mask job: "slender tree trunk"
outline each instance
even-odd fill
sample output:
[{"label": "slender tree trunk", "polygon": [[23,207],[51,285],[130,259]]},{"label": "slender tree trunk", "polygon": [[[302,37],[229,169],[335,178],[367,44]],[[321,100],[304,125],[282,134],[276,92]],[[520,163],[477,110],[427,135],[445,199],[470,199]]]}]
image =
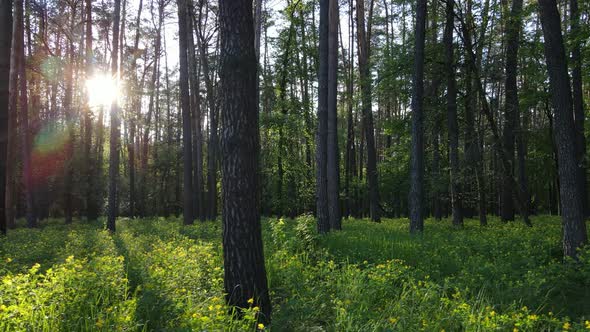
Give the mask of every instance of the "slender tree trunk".
[{"label": "slender tree trunk", "polygon": [[187,0],[178,0],[179,47],[180,83],[180,103],[182,112],[183,134],[183,159],[184,163],[183,172],[183,184],[184,188],[183,199],[183,205],[184,209],[183,216],[184,224],[188,225],[193,223],[193,213],[192,172],[192,144],[190,106],[188,69],[187,44],[187,36],[188,18],[187,11],[188,7]]},{"label": "slender tree trunk", "polygon": [[331,229],[338,230],[342,229],[341,222],[341,216],[339,196],[340,188],[340,173],[339,161],[337,108],[338,50],[338,27],[339,21],[338,0],[329,0],[328,17],[328,69],[327,118],[327,181],[329,221]]},{"label": "slender tree trunk", "polygon": [[367,173],[369,197],[369,207],[371,219],[375,222],[380,222],[379,192],[378,184],[377,163],[375,144],[371,97],[372,93],[370,70],[369,64],[371,35],[373,10],[373,0],[370,1],[370,6],[367,25],[365,28],[365,11],[364,0],[357,0],[357,35],[359,70],[360,75],[363,123],[367,152]]},{"label": "slender tree trunk", "polygon": [[[209,60],[208,47],[201,22],[194,24],[199,28],[198,33],[198,41],[199,45],[201,62],[205,83],[209,113],[209,126],[210,124],[207,164],[207,219],[212,220],[216,219],[217,215],[217,164],[219,140],[218,137],[218,126],[216,98],[213,83],[213,74],[209,65]],[[200,10],[203,10],[202,5]],[[202,12],[199,16],[201,18]]]},{"label": "slender tree trunk", "polygon": [[[94,193],[96,192],[95,184],[96,182],[95,175],[96,171],[92,154],[92,114],[89,105],[84,105],[84,154],[86,177],[86,219],[93,220],[98,217],[98,208],[96,203],[97,197]],[[85,51],[86,77],[91,77],[93,70],[92,66],[93,56],[92,22],[92,0],[85,0],[85,18],[86,22],[85,31]]]},{"label": "slender tree trunk", "polygon": [[252,299],[261,310],[257,320],[270,323],[271,308],[264,261],[260,219],[260,198],[258,194],[260,141],[259,133],[258,110],[256,103],[256,76],[257,70],[254,43],[254,33],[251,1],[220,0],[219,5],[220,37],[220,93],[223,125],[221,150],[222,157],[223,235],[224,269],[224,282],[227,301],[229,305],[247,309],[250,305],[247,300]]},{"label": "slender tree trunk", "polygon": [[411,152],[410,175],[411,186],[409,195],[410,217],[410,233],[422,232],[424,228],[423,213],[423,195],[424,160],[423,125],[424,120],[423,107],[423,91],[425,47],[425,27],[427,11],[427,5],[426,0],[417,0],[416,15],[415,43],[414,58],[414,74],[412,100],[412,135]]},{"label": "slender tree trunk", "polygon": [[565,256],[576,257],[578,248],[582,247],[587,241],[587,235],[583,208],[582,193],[579,183],[580,179],[576,157],[574,124],[570,83],[568,72],[564,45],[560,23],[560,17],[555,0],[539,0],[540,15],[544,37],[545,55],[549,74],[551,95],[554,109],[554,137],[557,147],[559,165],[558,163],[563,226],[563,244]]},{"label": "slender tree trunk", "polygon": [[581,38],[580,33],[580,13],[578,4],[578,0],[570,0],[570,21],[572,38],[571,55],[572,79],[572,96],[576,145],[576,154],[580,179],[579,184],[582,197],[582,202],[585,216],[589,215],[587,183],[587,179],[586,170],[587,166],[585,161],[586,157],[585,118],[582,75],[582,59],[580,43]]},{"label": "slender tree trunk", "polygon": [[329,72],[328,59],[328,51],[329,45],[328,41],[329,27],[329,4],[330,0],[320,0],[319,47],[319,63],[318,86],[318,109],[317,113],[318,121],[318,125],[316,143],[316,189],[317,227],[319,234],[327,233],[330,229],[330,225],[328,205],[327,170],[327,142],[328,120],[328,76]]},{"label": "slender tree trunk", "polygon": [[451,198],[453,225],[457,227],[463,227],[462,202],[460,184],[460,173],[458,144],[459,139],[457,113],[457,105],[456,101],[457,95],[455,76],[453,44],[454,16],[454,1],[448,0],[446,6],[446,23],[444,33],[443,42],[445,49],[445,67],[447,83],[447,115],[450,165]]},{"label": "slender tree trunk", "polygon": [[356,173],[355,168],[356,163],[355,156],[356,155],[354,133],[355,133],[354,126],[355,126],[353,113],[354,91],[354,60],[353,56],[354,48],[354,30],[353,7],[353,2],[349,0],[349,55],[347,73],[347,138],[345,158],[346,159],[345,168],[345,194],[346,198],[345,205],[345,217],[348,218],[351,214],[356,216],[356,209],[354,208],[356,205],[356,195],[352,196],[355,189],[351,190],[351,181]]},{"label": "slender tree trunk", "polygon": [[146,215],[148,207],[148,195],[147,191],[148,181],[149,144],[149,136],[151,129],[151,124],[156,105],[157,93],[158,86],[156,84],[159,80],[159,68],[161,48],[161,32],[163,21],[163,9],[161,5],[159,5],[158,14],[158,24],[155,38],[153,67],[152,72],[152,76],[148,86],[149,94],[148,111],[144,126],[141,150],[141,177],[142,181],[141,186],[141,195],[142,213]]},{"label": "slender tree trunk", "polygon": [[[116,99],[112,103],[110,110],[110,132],[109,155],[109,184],[108,207],[108,211],[107,228],[110,232],[114,233],[116,229],[115,221],[118,214],[118,192],[119,170],[119,146],[120,142],[119,115],[120,108]],[[120,0],[115,0],[113,19],[113,31],[111,59],[111,70],[113,77],[119,78],[118,62],[119,48],[119,34],[120,12]]]},{"label": "slender tree trunk", "polygon": [[[66,124],[68,139],[68,143],[66,146],[66,155],[64,181],[64,211],[65,223],[68,224],[72,222],[73,208],[73,178],[74,174],[73,155],[75,144],[74,119],[73,96],[74,88],[73,84],[74,74],[74,40],[72,35],[67,41],[67,63],[65,73],[64,110],[66,114]],[[77,2],[72,2],[70,6],[70,14],[69,31],[73,34],[75,22]]]},{"label": "slender tree trunk", "polygon": [[[136,152],[137,118],[140,113],[141,107],[141,96],[134,96],[131,109],[131,113],[129,116],[129,141],[127,146],[129,163],[129,183],[130,217],[135,217],[137,213],[144,214],[145,212],[145,206],[143,201],[139,201],[139,207],[137,207],[136,176],[137,175],[136,168],[137,153]],[[143,86],[143,82],[140,84],[136,73],[137,61],[139,55],[138,51],[141,27],[140,23],[143,6],[143,0],[140,0],[138,7],[136,21],[136,27],[133,50],[134,54],[130,71],[133,77],[133,83],[137,91],[141,91]]]},{"label": "slender tree trunk", "polygon": [[22,137],[23,182],[24,186],[25,203],[27,226],[30,228],[37,226],[34,211],[34,204],[32,188],[31,155],[31,150],[29,120],[26,73],[25,64],[24,44],[23,13],[23,0],[16,0],[14,13],[15,19],[15,27],[19,27],[12,32],[17,34],[17,44],[14,52],[18,52],[17,57],[19,81],[18,82],[20,111],[19,114]]},{"label": "slender tree trunk", "polygon": [[[11,53],[6,63],[10,64],[9,72],[8,93],[8,111],[6,115],[8,118],[7,141],[5,142],[7,151],[6,160],[17,160],[17,125],[18,109],[17,105],[18,97],[18,59],[19,53],[18,40],[19,23],[17,19],[12,20],[12,6],[10,9],[10,19],[13,25],[8,30],[12,32],[11,39],[8,43],[7,48]],[[6,223],[9,229],[15,227],[17,195],[16,194],[16,187],[17,166],[15,162],[5,162],[6,166],[6,192],[5,190]]]},{"label": "slender tree trunk", "polygon": [[[502,201],[501,216],[503,221],[509,221],[514,220],[513,194],[513,190],[518,189],[512,187],[512,179],[514,176],[514,168],[515,162],[514,158],[515,146],[515,131],[518,131],[519,106],[517,86],[518,53],[520,29],[521,23],[522,0],[513,0],[512,7],[507,23],[506,34],[506,82],[505,86],[506,94],[504,132],[503,136],[505,153],[509,159],[510,165],[510,169],[504,169],[502,189]],[[524,196],[520,192],[521,200]],[[523,217],[528,220],[528,215]],[[528,210],[525,207],[524,211]]]},{"label": "slender tree trunk", "polygon": [[189,81],[191,93],[191,101],[193,132],[193,178],[194,186],[193,190],[195,207],[194,215],[200,220],[204,220],[203,191],[203,171],[202,148],[202,131],[201,122],[202,118],[201,113],[200,82],[199,76],[200,74],[200,66],[197,62],[197,58],[195,52],[194,33],[195,12],[191,1],[188,8],[188,15],[187,40],[189,48],[188,52],[189,68]]},{"label": "slender tree trunk", "polygon": [[7,171],[6,173],[7,163],[7,138],[10,114],[12,110],[9,106],[9,83],[11,63],[12,18],[12,0],[0,0],[0,235],[6,235],[7,229],[7,209],[11,207],[6,205],[6,194],[10,195],[6,189]]}]

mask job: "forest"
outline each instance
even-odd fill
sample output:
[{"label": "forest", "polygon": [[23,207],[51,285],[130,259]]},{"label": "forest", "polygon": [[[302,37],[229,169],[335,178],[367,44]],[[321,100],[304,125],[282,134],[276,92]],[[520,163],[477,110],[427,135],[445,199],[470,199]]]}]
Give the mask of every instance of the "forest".
[{"label": "forest", "polygon": [[590,213],[586,115],[590,104],[590,0],[0,0],[0,331],[590,331],[590,248],[586,226]]}]

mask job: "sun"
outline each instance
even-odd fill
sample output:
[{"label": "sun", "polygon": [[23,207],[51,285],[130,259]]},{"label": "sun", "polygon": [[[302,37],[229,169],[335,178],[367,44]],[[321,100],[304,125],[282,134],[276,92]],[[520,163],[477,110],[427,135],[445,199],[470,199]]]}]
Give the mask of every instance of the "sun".
[{"label": "sun", "polygon": [[100,73],[93,76],[86,81],[86,85],[88,96],[88,102],[91,107],[100,106],[110,106],[113,101],[121,99],[121,86],[120,81],[105,73]]}]

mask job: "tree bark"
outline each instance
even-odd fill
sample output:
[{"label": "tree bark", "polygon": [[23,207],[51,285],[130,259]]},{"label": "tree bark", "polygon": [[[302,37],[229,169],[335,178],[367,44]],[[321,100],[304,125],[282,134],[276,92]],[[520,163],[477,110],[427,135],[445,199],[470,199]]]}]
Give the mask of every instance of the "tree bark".
[{"label": "tree bark", "polygon": [[414,60],[414,75],[412,97],[412,139],[411,148],[410,179],[411,185],[409,197],[410,215],[410,233],[422,232],[424,228],[423,211],[423,195],[424,160],[423,125],[424,120],[423,107],[423,96],[424,88],[423,84],[424,76],[425,38],[425,27],[427,11],[427,0],[417,0],[416,15],[415,41]]},{"label": "tree bark", "polygon": [[374,2],[371,0],[368,18],[368,22],[365,28],[365,11],[364,0],[357,0],[356,6],[357,14],[357,33],[358,55],[361,91],[363,122],[363,129],[365,134],[365,138],[367,153],[367,172],[369,199],[369,208],[372,221],[376,222],[380,222],[379,192],[377,166],[372,109],[372,91],[369,61],[370,57],[370,48],[372,23],[373,7]]},{"label": "tree bark", "polygon": [[330,229],[328,202],[327,173],[327,141],[328,119],[328,75],[329,71],[328,60],[329,8],[329,4],[330,0],[320,0],[319,47],[319,57],[318,61],[319,65],[318,82],[318,109],[317,113],[318,121],[318,125],[316,141],[316,191],[317,229],[320,234],[327,233]]},{"label": "tree bark", "polygon": [[[512,7],[507,23],[506,36],[506,76],[505,89],[506,93],[504,134],[503,135],[505,152],[509,159],[511,167],[503,171],[502,200],[501,217],[503,221],[509,221],[514,220],[513,191],[519,188],[512,188],[512,179],[514,176],[514,169],[515,161],[514,157],[515,147],[515,132],[520,135],[518,126],[519,118],[519,105],[517,80],[519,40],[521,25],[522,0],[513,0]],[[524,207],[525,214],[523,217],[528,222],[528,207]],[[526,194],[519,192],[521,199],[525,198]],[[521,167],[519,162],[519,173]]]},{"label": "tree bark", "polygon": [[74,43],[73,34],[75,22],[77,2],[70,2],[69,31],[72,35],[67,38],[67,62],[65,70],[65,86],[63,106],[66,114],[66,127],[68,138],[68,142],[66,145],[66,154],[64,180],[64,211],[65,223],[68,224],[72,222],[73,212],[73,178],[74,174],[73,155],[75,145],[74,118],[73,98],[74,88],[74,68],[75,64],[74,57]]},{"label": "tree bark", "polygon": [[14,13],[15,19],[15,28],[12,32],[17,34],[17,44],[15,47],[15,52],[18,52],[17,57],[19,81],[18,79],[19,99],[19,104],[20,108],[19,117],[22,134],[21,138],[22,140],[23,181],[24,187],[26,216],[27,226],[30,228],[37,227],[36,219],[34,213],[34,204],[32,188],[31,155],[31,151],[28,104],[24,46],[23,11],[23,0],[16,0]]},{"label": "tree bark", "polygon": [[340,230],[342,226],[339,196],[340,186],[340,176],[338,138],[337,104],[338,54],[338,29],[339,21],[338,0],[329,0],[328,17],[328,83],[327,104],[328,108],[327,137],[327,179],[328,201],[329,221],[331,229]]},{"label": "tree bark", "polygon": [[572,76],[572,94],[575,134],[575,139],[576,154],[580,179],[579,184],[582,197],[582,201],[585,217],[590,214],[588,203],[587,180],[586,170],[587,166],[585,161],[586,157],[585,118],[582,75],[582,62],[580,34],[580,13],[578,4],[578,0],[570,0],[570,24],[571,28],[570,32],[572,36],[571,56]]},{"label": "tree bark", "polygon": [[259,162],[260,144],[258,114],[258,108],[256,104],[256,75],[257,71],[253,32],[252,1],[219,0],[220,42],[220,91],[223,129],[221,142],[222,162],[223,235],[224,269],[224,282],[227,302],[231,306],[246,308],[250,306],[248,300],[253,298],[254,304],[260,308],[259,321],[270,322],[271,308],[264,259],[260,220],[259,173]]},{"label": "tree bark", "polygon": [[354,61],[353,57],[354,47],[354,33],[353,2],[349,0],[349,55],[347,73],[347,138],[345,160],[345,217],[348,218],[351,214],[356,216],[356,196],[352,192],[356,192],[356,188],[351,191],[351,181],[356,173],[355,167],[356,163],[355,157],[356,153],[355,144],[355,126],[353,113],[354,91]]},{"label": "tree bark", "polygon": [[183,184],[184,188],[183,197],[183,220],[185,225],[193,224],[193,220],[192,163],[192,144],[189,90],[189,80],[188,75],[189,71],[187,41],[187,37],[188,17],[187,13],[188,5],[187,0],[177,0],[178,8],[179,40],[180,90],[180,104],[182,112],[183,152]]},{"label": "tree bark", "polygon": [[450,179],[452,214],[452,222],[455,227],[463,227],[462,202],[460,184],[460,173],[458,144],[459,139],[457,113],[457,90],[455,76],[454,60],[453,41],[454,19],[454,0],[448,0],[446,4],[446,22],[443,39],[445,51],[445,68],[447,83],[447,112],[448,134],[449,148],[450,170]]},{"label": "tree bark", "polygon": [[[209,65],[209,57],[207,49],[208,45],[200,21],[195,25],[199,28],[198,33],[198,41],[200,52],[201,63],[204,76],[208,107],[209,111],[209,123],[210,127],[208,148],[207,163],[207,211],[206,215],[207,219],[212,220],[216,219],[217,215],[217,164],[219,140],[218,135],[218,124],[216,99],[212,77],[212,72]],[[198,16],[201,17],[202,13]],[[203,10],[201,5],[201,10]]]},{"label": "tree bark", "polygon": [[191,101],[193,133],[193,180],[194,184],[193,191],[195,208],[194,213],[199,220],[204,220],[203,191],[203,185],[202,134],[201,119],[202,121],[201,110],[200,81],[199,77],[200,73],[200,69],[195,52],[194,33],[195,12],[191,1],[188,8],[188,15],[187,40],[189,48],[189,81],[191,93]]},{"label": "tree bark", "polygon": [[555,0],[539,0],[540,15],[544,38],[545,57],[549,74],[550,88],[554,110],[554,139],[556,143],[559,161],[558,166],[563,226],[563,247],[565,256],[576,257],[578,248],[582,247],[587,241],[587,235],[583,208],[582,195],[576,155],[575,136],[571,91],[564,45],[560,23],[560,17]]},{"label": "tree bark", "polygon": [[[108,210],[107,229],[113,234],[116,229],[116,218],[118,214],[118,192],[119,170],[119,146],[120,142],[119,115],[120,109],[116,98],[112,103],[110,110],[110,125],[109,162],[109,183]],[[113,19],[113,33],[111,59],[111,72],[113,76],[118,79],[119,75],[118,65],[119,43],[120,4],[120,0],[115,0]]]},{"label": "tree bark", "polygon": [[7,30],[11,32],[11,40],[8,41],[7,49],[12,51],[7,61],[10,65],[9,72],[9,79],[7,88],[8,98],[8,110],[6,114],[8,118],[8,122],[6,146],[6,157],[5,161],[6,169],[6,176],[4,177],[6,182],[5,198],[6,220],[6,225],[9,229],[15,227],[17,197],[16,192],[16,182],[17,166],[15,162],[6,162],[6,160],[16,160],[17,144],[17,124],[18,110],[17,106],[18,94],[18,38],[18,20],[12,20],[12,6],[10,9],[10,19],[13,25]]},{"label": "tree bark", "polygon": [[7,139],[9,120],[11,110],[9,106],[9,83],[11,63],[12,18],[12,0],[0,0],[0,235],[6,235],[7,229],[7,209],[11,207],[6,206],[6,186],[7,174],[6,170],[7,162]]}]

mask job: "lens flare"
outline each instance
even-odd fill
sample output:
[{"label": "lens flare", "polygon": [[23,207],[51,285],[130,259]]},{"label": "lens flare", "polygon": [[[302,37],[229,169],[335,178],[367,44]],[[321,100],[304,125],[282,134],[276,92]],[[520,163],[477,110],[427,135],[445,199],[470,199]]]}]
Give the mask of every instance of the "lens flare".
[{"label": "lens flare", "polygon": [[120,92],[121,88],[121,84],[120,81],[107,74],[97,74],[85,81],[88,94],[88,102],[90,107],[101,106],[110,106],[115,100],[119,100],[121,96]]}]

